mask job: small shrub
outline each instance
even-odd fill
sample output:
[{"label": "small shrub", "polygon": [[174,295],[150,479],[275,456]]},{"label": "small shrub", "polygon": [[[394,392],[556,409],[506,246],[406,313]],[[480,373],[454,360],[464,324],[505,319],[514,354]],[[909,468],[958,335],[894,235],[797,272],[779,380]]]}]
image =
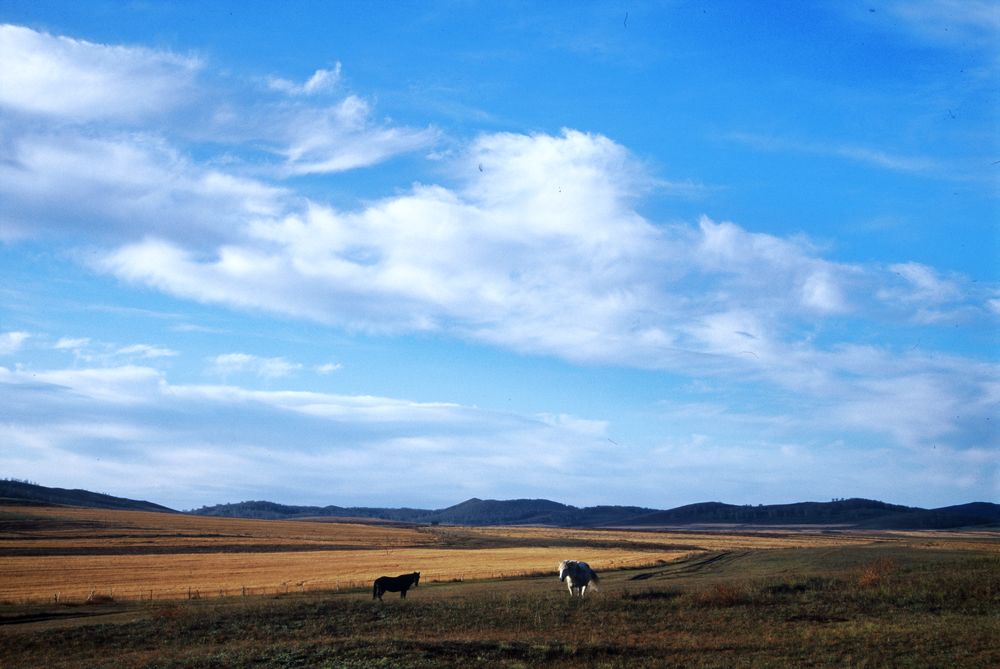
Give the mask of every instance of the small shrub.
[{"label": "small shrub", "polygon": [[872,588],[880,586],[886,583],[889,578],[896,570],[897,566],[895,560],[889,558],[881,557],[860,568],[854,579],[857,585],[863,588]]}]

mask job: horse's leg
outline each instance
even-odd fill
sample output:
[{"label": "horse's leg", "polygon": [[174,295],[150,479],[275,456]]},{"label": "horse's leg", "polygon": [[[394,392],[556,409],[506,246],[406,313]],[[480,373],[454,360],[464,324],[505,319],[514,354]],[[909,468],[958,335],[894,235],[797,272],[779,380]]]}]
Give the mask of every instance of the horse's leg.
[{"label": "horse's leg", "polygon": [[582,587],[581,585],[580,594],[581,598],[583,598],[584,597],[588,586],[585,583]]},{"label": "horse's leg", "polygon": [[400,593],[401,598],[405,599],[406,597],[407,588],[404,588],[400,590],[401,595]]}]

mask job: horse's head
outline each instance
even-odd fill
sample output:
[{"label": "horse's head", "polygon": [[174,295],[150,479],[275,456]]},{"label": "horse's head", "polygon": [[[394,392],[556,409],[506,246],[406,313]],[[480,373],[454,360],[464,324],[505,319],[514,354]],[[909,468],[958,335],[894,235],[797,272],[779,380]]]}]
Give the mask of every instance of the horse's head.
[{"label": "horse's head", "polygon": [[413,575],[413,586],[416,587],[418,586],[420,576],[420,572],[414,572]]},{"label": "horse's head", "polygon": [[563,560],[565,561],[560,562],[558,569],[559,577],[560,581],[564,581],[564,580],[568,573],[571,561]]}]

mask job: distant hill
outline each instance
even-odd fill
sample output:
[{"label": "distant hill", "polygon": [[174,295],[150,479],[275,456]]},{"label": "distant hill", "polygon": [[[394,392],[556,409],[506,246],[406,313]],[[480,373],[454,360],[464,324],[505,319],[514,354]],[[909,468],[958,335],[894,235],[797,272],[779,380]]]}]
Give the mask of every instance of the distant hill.
[{"label": "distant hill", "polygon": [[78,489],[68,489],[47,487],[27,482],[11,480],[0,480],[0,503],[21,503],[129,510],[168,512],[176,512],[175,510],[151,502],[134,500]]},{"label": "distant hill", "polygon": [[866,499],[847,499],[828,502],[804,502],[790,504],[743,506],[712,502],[683,506],[667,511],[660,511],[632,519],[629,524],[646,525],[713,524],[798,525],[831,524],[845,524],[854,525],[875,519],[915,511],[909,507],[894,505]]},{"label": "distant hill", "polygon": [[669,510],[660,510],[628,506],[600,506],[580,508],[543,499],[487,500],[473,498],[450,507],[434,510],[395,508],[287,506],[260,501],[203,507],[191,513],[202,515],[254,518],[353,517],[407,522],[476,525],[548,525],[568,527],[671,527],[715,525],[776,526],[832,525],[862,529],[950,529],[964,527],[1000,527],[1000,505],[982,502],[930,510],[863,499],[856,499],[771,505],[743,506],[712,502],[688,505]]},{"label": "distant hill", "polygon": [[276,519],[333,518],[366,518],[407,522],[420,522],[430,511],[418,509],[394,508],[343,507],[331,505],[323,507],[313,506],[285,505],[267,501],[245,501],[237,503],[230,503],[203,507],[189,512],[196,515],[259,519]]},{"label": "distant hill", "polygon": [[948,529],[956,527],[987,527],[1000,525],[1000,505],[982,502],[972,503],[927,510],[923,509],[910,509],[901,513],[873,518],[860,525],[869,529]]},{"label": "distant hill", "polygon": [[[705,502],[664,510],[630,506],[577,507],[543,499],[487,500],[472,498],[458,504],[438,510],[397,508],[285,505],[268,501],[248,501],[204,507],[190,512],[195,515],[264,519],[349,518],[412,523],[470,525],[543,525],[563,527],[632,527],[639,528],[717,526],[798,526],[821,525],[860,529],[911,529],[1000,528],[1000,504],[978,502],[932,509],[895,505],[873,500],[857,499],[766,505],[735,505],[718,502]],[[0,503],[50,504],[115,509],[176,512],[161,505],[81,490],[51,488],[25,482],[0,480]]]}]

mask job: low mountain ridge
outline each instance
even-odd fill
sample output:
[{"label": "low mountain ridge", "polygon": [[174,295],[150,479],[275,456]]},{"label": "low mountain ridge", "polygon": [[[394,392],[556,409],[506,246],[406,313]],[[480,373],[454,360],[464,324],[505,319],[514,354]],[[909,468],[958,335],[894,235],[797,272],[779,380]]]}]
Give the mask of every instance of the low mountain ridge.
[{"label": "low mountain ridge", "polygon": [[[436,509],[285,505],[268,501],[249,501],[208,506],[187,512],[196,515],[261,519],[351,518],[408,523],[472,525],[542,525],[564,527],[628,527],[641,528],[711,526],[802,526],[817,525],[859,529],[911,529],[1000,528],[1000,504],[976,502],[933,509],[926,509],[857,498],[820,502],[762,505],[735,505],[718,502],[702,502],[664,510],[632,506],[607,505],[588,507],[576,507],[545,499],[484,500],[474,497],[449,507]],[[0,480],[0,503],[45,504],[178,513],[173,509],[153,503],[86,491],[47,487],[17,480]]]},{"label": "low mountain ridge", "polygon": [[855,498],[828,502],[808,502],[768,505],[734,505],[717,502],[692,504],[665,511],[660,511],[632,519],[629,524],[642,525],[712,524],[797,525],[830,524],[855,524],[890,515],[915,511],[918,509],[871,500]]},{"label": "low mountain ridge", "polygon": [[178,513],[177,511],[161,505],[146,501],[128,499],[80,489],[69,489],[49,487],[23,481],[11,480],[0,480],[0,502],[10,501],[20,503],[86,507],[112,509],[149,511]]},{"label": "low mountain ridge", "polygon": [[[1000,527],[1000,505],[982,502],[932,509],[917,508],[858,498],[831,501],[768,505],[734,505],[718,502],[703,502],[665,510],[628,506],[575,507],[543,499],[488,500],[472,498],[458,504],[440,510],[362,508],[356,507],[284,507],[267,502],[247,502],[202,508],[191,512],[195,514],[261,518],[351,517],[405,522],[474,525],[546,525],[566,527],[663,527],[716,525],[781,526],[831,525],[861,529],[951,529],[963,527]],[[288,510],[282,516],[274,513],[276,506]]]}]

